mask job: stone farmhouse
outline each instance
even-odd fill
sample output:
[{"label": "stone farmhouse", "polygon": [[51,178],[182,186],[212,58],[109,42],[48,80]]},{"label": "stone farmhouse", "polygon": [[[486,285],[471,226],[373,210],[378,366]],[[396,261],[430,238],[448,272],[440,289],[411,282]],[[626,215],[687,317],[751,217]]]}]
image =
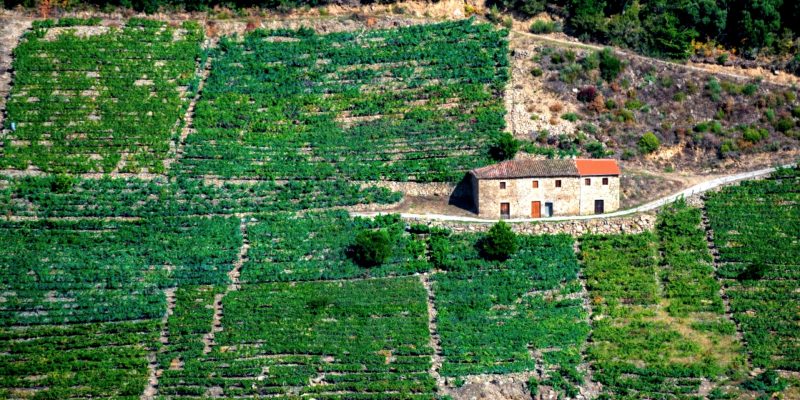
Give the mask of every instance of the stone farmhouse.
[{"label": "stone farmhouse", "polygon": [[619,209],[620,169],[615,159],[565,159],[563,160],[512,160],[472,170],[471,176],[474,206],[479,216],[487,218],[539,218],[544,217],[599,214]]}]

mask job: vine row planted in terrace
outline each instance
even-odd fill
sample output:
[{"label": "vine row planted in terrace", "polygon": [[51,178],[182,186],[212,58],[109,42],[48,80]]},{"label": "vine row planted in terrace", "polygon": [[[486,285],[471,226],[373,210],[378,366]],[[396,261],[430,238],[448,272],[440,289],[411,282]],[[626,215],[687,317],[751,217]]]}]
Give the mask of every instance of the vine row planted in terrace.
[{"label": "vine row planted in terrace", "polygon": [[800,322],[796,306],[800,301],[800,244],[798,240],[798,228],[800,224],[800,167],[778,171],[768,179],[746,182],[708,195],[705,204],[710,226],[714,234],[714,242],[719,249],[719,265],[718,275],[730,300],[730,310],[741,329],[753,364],[758,367],[800,371]]},{"label": "vine row planted in terrace", "polygon": [[[24,169],[34,167],[49,172],[137,172],[144,170],[156,173],[164,173],[163,161],[177,132],[176,127],[183,117],[187,104],[187,89],[194,80],[203,32],[196,22],[186,21],[179,29],[162,22],[132,18],[123,28],[98,26],[86,27],[80,25],[98,23],[94,20],[71,20],[67,23],[37,22],[14,51],[14,83],[6,108],[5,132],[0,149],[0,168]],[[90,29],[80,35],[78,29]]]},{"label": "vine row planted in terrace", "polygon": [[468,20],[385,30],[318,35],[309,29],[268,31],[256,30],[242,38],[223,38],[214,53],[213,67],[196,109],[195,124],[197,132],[188,137],[179,168],[183,174],[276,179],[322,179],[446,181],[459,180],[468,169],[490,163],[489,150],[491,141],[500,134],[504,126],[503,90],[508,79],[507,32]]}]

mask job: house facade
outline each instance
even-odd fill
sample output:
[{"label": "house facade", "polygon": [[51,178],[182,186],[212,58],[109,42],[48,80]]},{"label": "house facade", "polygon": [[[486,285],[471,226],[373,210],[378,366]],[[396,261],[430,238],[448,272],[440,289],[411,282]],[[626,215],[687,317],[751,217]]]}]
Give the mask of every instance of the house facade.
[{"label": "house facade", "polygon": [[512,160],[472,170],[471,175],[474,206],[479,216],[486,218],[542,218],[556,216],[585,215],[598,214],[616,211],[619,207],[620,169],[615,159],[568,159],[566,160]]}]

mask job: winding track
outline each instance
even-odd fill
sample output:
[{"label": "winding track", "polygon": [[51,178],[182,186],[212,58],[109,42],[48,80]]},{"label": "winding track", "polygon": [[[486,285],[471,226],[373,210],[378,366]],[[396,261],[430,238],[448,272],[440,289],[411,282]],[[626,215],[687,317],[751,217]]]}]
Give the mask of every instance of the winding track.
[{"label": "winding track", "polygon": [[[626,216],[656,209],[680,199],[711,190],[721,186],[748,179],[752,179],[770,174],[779,168],[795,167],[796,162],[778,167],[774,167],[724,176],[703,182],[676,193],[633,208],[604,214],[571,216],[560,216],[534,219],[530,218],[506,219],[505,222],[541,222],[558,221],[603,219]],[[436,214],[420,214],[400,213],[401,217],[405,219],[450,221],[473,223],[496,223],[498,219],[489,219]],[[351,216],[360,216],[369,217],[387,214],[397,214],[390,212],[350,212]]]}]

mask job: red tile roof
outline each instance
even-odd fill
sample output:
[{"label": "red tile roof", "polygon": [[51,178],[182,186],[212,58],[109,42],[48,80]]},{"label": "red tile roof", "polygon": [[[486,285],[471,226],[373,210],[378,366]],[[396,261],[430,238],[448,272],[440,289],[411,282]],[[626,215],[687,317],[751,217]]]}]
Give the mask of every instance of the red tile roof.
[{"label": "red tile roof", "polygon": [[620,168],[615,159],[577,159],[575,161],[578,171],[581,176],[612,175],[620,175]]},{"label": "red tile roof", "polygon": [[539,177],[568,177],[610,175],[620,175],[620,169],[616,161],[612,159],[590,160],[557,159],[553,160],[528,160],[510,160],[472,170],[472,174],[479,179],[505,179]]},{"label": "red tile roof", "polygon": [[517,178],[540,177],[575,177],[579,176],[578,171],[573,160],[528,160],[511,160],[472,170],[472,173],[479,179],[500,179]]}]

